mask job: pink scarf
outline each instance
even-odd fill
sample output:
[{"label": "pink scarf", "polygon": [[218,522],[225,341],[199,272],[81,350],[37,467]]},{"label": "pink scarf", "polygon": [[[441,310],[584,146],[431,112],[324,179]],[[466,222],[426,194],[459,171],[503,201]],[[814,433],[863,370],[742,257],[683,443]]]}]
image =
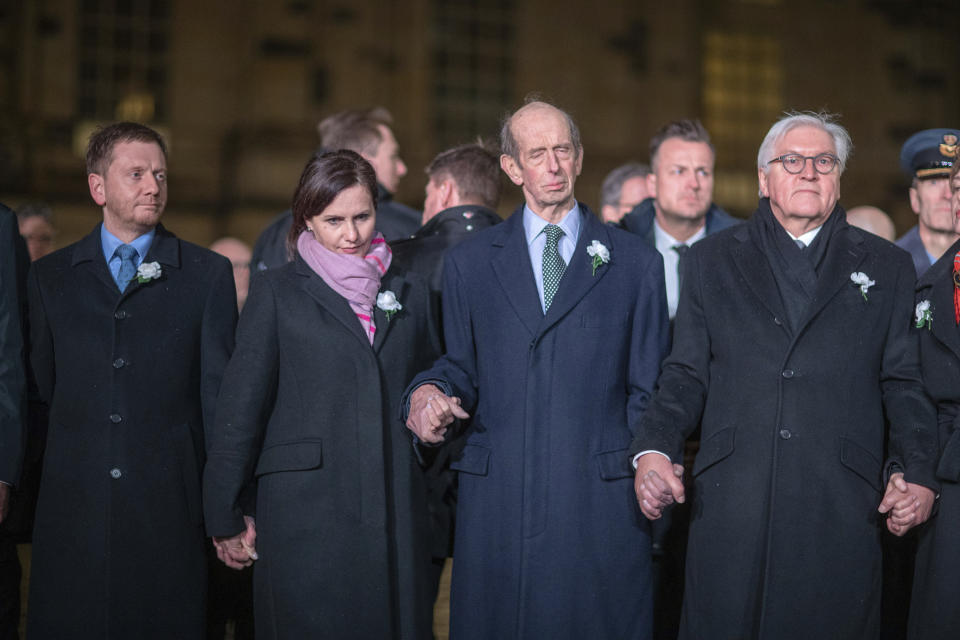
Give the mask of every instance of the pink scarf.
[{"label": "pink scarf", "polygon": [[359,320],[372,346],[376,330],[373,315],[373,309],[380,286],[381,277],[385,274],[392,261],[392,251],[386,243],[381,233],[377,232],[372,240],[368,253],[362,258],[358,256],[333,252],[321,245],[309,231],[303,231],[299,237],[297,243],[298,252],[310,268],[323,279],[326,284],[347,301]]}]

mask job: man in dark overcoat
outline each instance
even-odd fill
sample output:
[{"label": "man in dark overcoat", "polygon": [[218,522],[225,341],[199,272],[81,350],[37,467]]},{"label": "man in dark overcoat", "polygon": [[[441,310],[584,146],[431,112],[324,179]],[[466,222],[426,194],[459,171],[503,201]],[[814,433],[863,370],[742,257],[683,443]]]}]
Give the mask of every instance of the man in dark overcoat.
[{"label": "man in dark overcoat", "polygon": [[21,320],[24,308],[24,285],[28,261],[25,244],[19,234],[15,214],[4,205],[0,203],[0,640],[17,639],[20,620],[20,590],[21,568],[17,553],[16,540],[9,530],[9,514],[15,488],[20,481],[26,440],[25,426],[26,378],[24,356],[24,339]]},{"label": "man in dark overcoat", "polygon": [[159,224],[167,196],[166,150],[162,138],[152,129],[133,123],[118,123],[98,130],[91,138],[86,156],[90,196],[103,209],[103,221],[85,238],[34,263],[28,282],[31,335],[31,359],[42,398],[50,405],[49,429],[34,532],[28,630],[29,638],[202,638],[205,632],[206,561],[200,487],[205,447],[204,427],[210,427],[222,373],[232,350],[237,312],[231,265],[224,257],[176,238]]},{"label": "man in dark overcoat", "polygon": [[627,447],[650,395],[666,344],[667,321],[661,257],[634,235],[607,226],[574,197],[574,183],[581,170],[583,154],[576,126],[567,114],[543,102],[529,102],[506,121],[501,134],[501,168],[524,193],[525,203],[505,222],[468,239],[449,252],[444,267],[443,310],[447,354],[410,384],[408,425],[422,441],[440,441],[453,418],[474,414],[466,445],[451,467],[460,472],[451,603],[451,636],[460,638],[649,638],[651,631],[650,550],[649,527],[633,499]]},{"label": "man in dark overcoat", "polygon": [[636,489],[644,513],[655,519],[672,500],[684,500],[683,486],[669,463],[681,456],[685,437],[701,424],[701,445],[692,471],[695,479],[680,638],[713,640],[763,638],[879,638],[880,628],[881,537],[884,512],[889,530],[900,535],[929,516],[935,484],[931,467],[936,439],[931,405],[921,386],[916,335],[911,334],[914,271],[907,253],[846,223],[839,199],[839,179],[851,146],[846,131],[822,113],[784,116],[768,133],[757,156],[761,201],[749,222],[708,237],[691,249],[674,330],[674,345],[657,383],[658,389],[631,447],[637,464]]}]

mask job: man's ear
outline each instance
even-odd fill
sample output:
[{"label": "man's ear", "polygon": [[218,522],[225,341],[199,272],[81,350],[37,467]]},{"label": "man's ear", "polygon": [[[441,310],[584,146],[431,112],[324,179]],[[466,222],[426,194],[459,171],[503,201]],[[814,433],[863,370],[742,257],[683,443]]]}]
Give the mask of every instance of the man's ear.
[{"label": "man's ear", "polygon": [[519,166],[515,159],[506,154],[502,154],[500,158],[500,165],[503,171],[514,184],[518,186],[523,186],[523,181],[522,174]]},{"label": "man's ear", "polygon": [[909,190],[909,198],[912,210],[915,214],[919,215],[920,209],[920,201],[917,189],[912,185]]},{"label": "man's ear", "polygon": [[456,184],[452,178],[447,178],[441,182],[440,187],[441,210],[460,205],[459,191]]},{"label": "man's ear", "polygon": [[651,197],[655,198],[657,194],[657,178],[655,173],[651,172],[651,173],[647,175],[645,179],[648,193],[648,197]]},{"label": "man's ear", "polygon": [[769,197],[769,193],[767,181],[767,173],[761,168],[758,169],[759,190],[762,197]]},{"label": "man's ear", "polygon": [[104,206],[106,202],[104,186],[104,178],[98,174],[94,173],[90,173],[88,176],[88,184],[91,197],[99,206]]}]

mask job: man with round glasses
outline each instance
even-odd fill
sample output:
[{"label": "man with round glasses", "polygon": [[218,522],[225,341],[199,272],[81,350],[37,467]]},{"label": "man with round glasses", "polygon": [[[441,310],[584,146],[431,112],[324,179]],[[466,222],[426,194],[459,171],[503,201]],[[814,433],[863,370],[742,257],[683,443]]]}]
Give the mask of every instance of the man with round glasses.
[{"label": "man with round glasses", "polygon": [[960,130],[952,129],[930,129],[913,134],[902,147],[900,158],[901,169],[912,179],[909,195],[912,210],[918,217],[918,223],[899,239],[896,244],[911,254],[918,279],[959,237],[955,231],[954,216],[951,206],[950,171],[960,152]]},{"label": "man with round glasses", "polygon": [[914,279],[908,255],[882,239],[847,224],[838,186],[852,145],[847,132],[828,115],[805,113],[785,116],[771,128],[758,151],[759,204],[750,221],[708,237],[690,248],[675,324],[673,350],[663,365],[657,392],[641,420],[631,451],[635,453],[637,498],[646,517],[656,520],[671,503],[685,500],[684,485],[670,466],[682,453],[685,438],[701,426],[700,450],[695,461],[681,638],[719,640],[750,638],[805,639],[815,637],[878,639],[880,634],[881,535],[883,526],[899,536],[928,518],[933,504],[934,412],[922,389],[916,337],[911,331]]}]

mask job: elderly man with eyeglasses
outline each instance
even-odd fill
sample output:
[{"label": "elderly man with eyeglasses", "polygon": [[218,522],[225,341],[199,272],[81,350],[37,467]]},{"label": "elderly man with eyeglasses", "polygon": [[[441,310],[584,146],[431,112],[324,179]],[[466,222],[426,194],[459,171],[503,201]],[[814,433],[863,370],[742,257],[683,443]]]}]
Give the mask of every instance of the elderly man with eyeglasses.
[{"label": "elderly man with eyeglasses", "polygon": [[[674,502],[693,499],[680,639],[797,638],[871,639],[880,637],[881,536],[884,528],[899,536],[929,517],[934,498],[935,415],[922,387],[913,317],[913,269],[909,254],[846,223],[838,186],[852,145],[846,131],[827,114],[789,114],[771,127],[758,153],[759,205],[749,222],[712,235],[690,249],[674,329],[674,344],[631,448],[637,468],[635,486],[640,509],[653,520]],[[687,496],[671,462],[679,460],[685,438],[699,425],[703,431],[695,464],[693,496]]]}]

